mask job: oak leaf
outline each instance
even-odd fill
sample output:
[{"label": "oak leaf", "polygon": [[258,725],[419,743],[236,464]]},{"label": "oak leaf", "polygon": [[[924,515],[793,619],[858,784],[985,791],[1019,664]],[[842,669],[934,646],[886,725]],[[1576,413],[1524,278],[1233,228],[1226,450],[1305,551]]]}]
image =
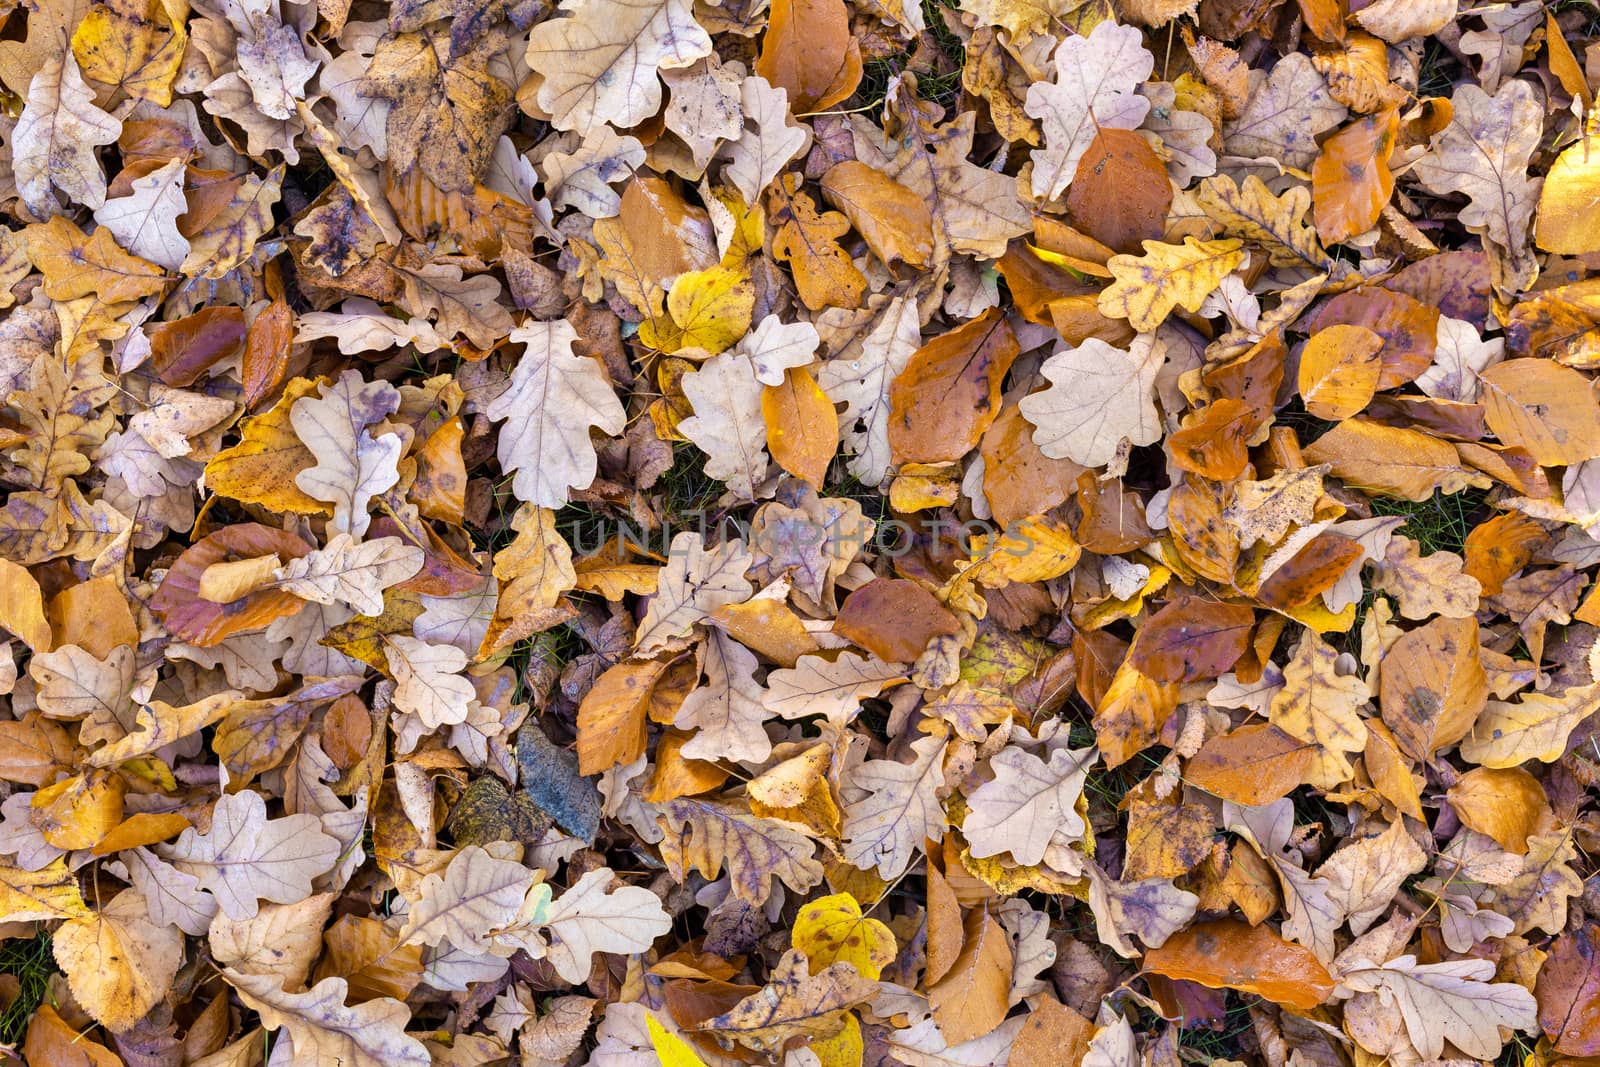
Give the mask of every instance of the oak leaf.
[{"label": "oak leaf", "polygon": [[1126,318],[1134,329],[1143,333],[1155,331],[1177,305],[1197,312],[1205,299],[1246,258],[1238,239],[1203,241],[1187,236],[1181,246],[1145,240],[1143,256],[1121,255],[1113,257],[1106,264],[1116,280],[1098,298],[1099,310],[1108,317]]},{"label": "oak leaf", "polygon": [[429,1067],[432,1061],[424,1045],[403,1032],[410,1013],[401,1002],[385,997],[372,998],[355,1007],[347,1007],[348,983],[341,977],[326,978],[305,992],[284,992],[275,976],[248,975],[224,968],[223,977],[238,992],[242,1001],[260,1015],[263,1025],[270,1030],[286,1030],[296,1057],[313,1062],[343,1064],[347,1067]]},{"label": "oak leaf", "polygon": [[1529,228],[1540,182],[1526,173],[1540,130],[1540,104],[1531,84],[1510,79],[1492,96],[1474,84],[1460,85],[1451,98],[1453,114],[1450,124],[1434,138],[1430,152],[1418,160],[1413,171],[1426,188],[1440,194],[1460,193],[1468,196],[1468,205],[1457,214],[1462,225],[1481,235],[1497,254],[1493,260],[1500,270],[1497,287],[1519,289],[1536,271],[1529,245]]},{"label": "oak leaf", "polygon": [[1032,866],[1041,863],[1053,839],[1068,843],[1081,838],[1087,828],[1076,806],[1096,754],[1094,748],[1073,751],[1062,746],[1051,753],[1048,761],[1020,749],[1008,748],[995,755],[990,762],[996,776],[967,795],[967,812],[961,827],[975,857],[983,858],[1008,852],[1018,864]]},{"label": "oak leaf", "polygon": [[823,866],[813,858],[814,843],[779,821],[759,818],[715,801],[684,797],[660,805],[662,828],[665,836],[660,845],[664,862],[679,878],[691,868],[713,879],[726,867],[734,897],[757,906],[770,897],[774,877],[795,892],[803,893],[822,880]]},{"label": "oak leaf", "polygon": [[513,369],[510,387],[495,397],[484,409],[490,420],[511,422],[500,430],[498,453],[503,470],[514,473],[513,490],[519,500],[552,509],[565,506],[571,488],[587,488],[594,480],[598,465],[588,427],[597,426],[610,435],[623,431],[625,414],[599,363],[572,350],[579,334],[567,320],[543,323],[531,323],[512,331],[509,339],[526,345],[525,352]]},{"label": "oak leaf", "polygon": [[1141,31],[1107,20],[1097,23],[1088,36],[1069,35],[1055,50],[1055,82],[1039,81],[1029,87],[1025,105],[1026,113],[1041,122],[1046,147],[1033,150],[1032,192],[1040,200],[1054,199],[1069,185],[1099,128],[1136,129],[1150,110],[1150,100],[1133,92],[1154,70],[1154,57],[1144,46]]},{"label": "oak leaf", "polygon": [[876,987],[846,963],[835,963],[817,973],[810,973],[803,953],[791,948],[777,964],[766,987],[735,1004],[732,1009],[701,1024],[704,1031],[759,1051],[780,1049],[790,1039],[802,1037],[815,1041],[833,1036],[846,1026],[846,1011],[871,997]]},{"label": "oak leaf", "polygon": [[[656,938],[671,930],[672,921],[653,892],[638,886],[611,887],[616,875],[607,867],[586,872],[576,883],[551,903],[547,887],[536,886],[517,921],[517,925],[534,927],[534,936],[516,936],[511,941],[536,959],[545,958],[565,981],[579,983],[589,974],[594,953],[640,954],[647,951]],[[548,945],[539,935],[548,935]]]},{"label": "oak leaf", "polygon": [[250,789],[220,797],[215,805],[210,828],[204,835],[192,828],[185,830],[168,854],[180,871],[193,875],[202,887],[211,891],[226,914],[235,919],[249,918],[257,912],[259,900],[292,904],[310,894],[312,879],[332,868],[342,851],[338,841],[322,832],[320,819],[300,813],[268,821],[263,796]]},{"label": "oak leaf", "polygon": [[1101,467],[1113,461],[1125,442],[1141,446],[1159,440],[1162,427],[1153,396],[1154,383],[1166,356],[1149,336],[1136,338],[1129,349],[1115,348],[1099,338],[1089,337],[1076,347],[1062,349],[1046,359],[1039,372],[1050,382],[1050,387],[1024,397],[1018,404],[1023,416],[1035,427],[1031,439],[1046,458],[1070,460],[1085,467]]},{"label": "oak leaf", "polygon": [[712,52],[711,39],[695,20],[686,0],[626,0],[620,4],[593,0],[563,0],[561,18],[548,19],[535,27],[528,41],[527,65],[545,77],[534,98],[558,130],[574,130],[586,136],[606,122],[620,129],[635,126],[659,111],[662,98],[658,69],[686,67]]},{"label": "oak leaf", "polygon": [[318,396],[299,399],[290,411],[290,420],[297,436],[318,462],[294,476],[297,487],[311,497],[333,504],[333,528],[359,539],[370,524],[370,500],[395,485],[399,478],[398,464],[404,446],[398,433],[375,434],[367,428],[397,411],[400,400],[399,392],[386,382],[364,382],[356,370],[346,370],[337,382],[320,387]]}]

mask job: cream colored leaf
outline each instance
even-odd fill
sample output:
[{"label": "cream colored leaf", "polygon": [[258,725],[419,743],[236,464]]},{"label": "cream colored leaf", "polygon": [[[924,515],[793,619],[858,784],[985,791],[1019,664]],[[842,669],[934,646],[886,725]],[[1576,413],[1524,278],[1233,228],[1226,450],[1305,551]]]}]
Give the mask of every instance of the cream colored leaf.
[{"label": "cream colored leaf", "polygon": [[1531,760],[1554,762],[1565,754],[1569,737],[1576,727],[1600,709],[1600,682],[1586,686],[1570,688],[1558,695],[1530,692],[1514,703],[1490,700],[1478,717],[1469,735],[1460,742],[1462,757],[1481,766],[1499,769],[1515,767]]},{"label": "cream colored leaf", "polygon": [[1413,955],[1402,955],[1379,966],[1352,970],[1339,975],[1342,987],[1360,992],[1382,992],[1398,1002],[1411,1044],[1424,1059],[1439,1060],[1447,1042],[1465,1054],[1481,1061],[1493,1061],[1503,1049],[1500,1026],[1531,1033],[1537,1032],[1537,1003],[1532,992],[1513,982],[1494,982],[1495,964],[1490,960],[1468,959],[1420,965]]},{"label": "cream colored leaf", "polygon": [[1441,315],[1438,322],[1435,356],[1429,368],[1416,378],[1415,383],[1427,396],[1469,403],[1476,401],[1480,388],[1479,373],[1504,359],[1505,342],[1502,337],[1484,341],[1471,323]]},{"label": "cream colored leaf", "polygon": [[[707,167],[721,142],[739,139],[744,131],[741,78],[736,70],[726,66],[713,54],[687,67],[662,70],[661,76],[670,89],[670,97],[662,115],[666,128],[681,139],[691,150],[696,167]],[[755,198],[747,194],[746,203],[753,203]]]},{"label": "cream colored leaf", "polygon": [[673,538],[668,555],[668,562],[661,572],[656,593],[651,599],[636,634],[635,647],[640,655],[652,653],[689,634],[693,626],[724,605],[741,603],[749,598],[753,590],[745,574],[753,562],[753,557],[742,541],[731,539],[707,551],[698,532],[682,532]]},{"label": "cream colored leaf", "polygon": [[1134,91],[1154,70],[1154,57],[1143,45],[1143,34],[1135,27],[1121,26],[1109,19],[1097,23],[1088,36],[1069,35],[1057,48],[1054,56],[1055,80],[1035,82],[1027,91],[1025,113],[1041,122],[1046,147],[1032,151],[1032,193],[1038,200],[1053,200],[1067,188],[1099,128],[1137,129],[1149,111],[1151,102]]},{"label": "cream colored leaf", "polygon": [[134,714],[129,702],[135,675],[135,651],[129,646],[114,647],[102,661],[79,646],[69,644],[53,651],[34,654],[28,665],[28,672],[37,685],[37,704],[47,717],[64,720],[86,720],[84,743],[91,744],[106,737],[109,730],[118,738],[132,727]]},{"label": "cream colored leaf", "polygon": [[1224,148],[1229,154],[1254,158],[1264,157],[1279,161],[1284,165],[1308,171],[1318,154],[1317,136],[1343,122],[1348,113],[1346,107],[1333,99],[1326,82],[1305,53],[1292,52],[1274,65],[1269,75],[1254,69],[1249,74],[1251,94],[1241,114],[1223,125]]},{"label": "cream colored leaf", "polygon": [[248,919],[257,913],[259,899],[277,903],[294,903],[311,894],[312,880],[332,868],[342,852],[338,841],[322,832],[320,819],[303,813],[268,821],[264,798],[248,788],[236,794],[223,794],[214,805],[210,829],[204,834],[193,828],[185,829],[168,854],[179,870],[194,875],[200,885],[213,893],[224,913],[235,919]]},{"label": "cream colored leaf", "polygon": [[305,992],[285,993],[273,976],[243,974],[226,968],[221,973],[247,1006],[257,1012],[267,1030],[285,1029],[293,1043],[291,1062],[331,1067],[431,1067],[432,1061],[424,1044],[403,1033],[412,1013],[403,1003],[388,997],[376,997],[351,1008],[346,1006],[349,991],[345,978],[327,977]]},{"label": "cream colored leaf", "polygon": [[1455,20],[1457,14],[1458,0],[1376,0],[1352,16],[1364,29],[1392,45],[1415,38],[1431,36]]},{"label": "cream colored leaf", "polygon": [[862,799],[845,806],[843,853],[845,860],[864,870],[876,869],[880,877],[889,881],[902,874],[926,839],[940,840],[948,821],[937,793],[944,782],[942,768],[946,744],[942,736],[928,736],[911,743],[912,763],[903,763],[890,759],[866,761],[856,771],[850,784],[868,794]]},{"label": "cream colored leaf", "polygon": [[733,353],[721,353],[702,364],[699,369],[684,375],[680,384],[695,413],[678,424],[679,432],[708,456],[703,469],[707,476],[726,483],[729,491],[744,500],[754,500],[755,486],[765,479],[770,462],[767,452],[767,429],[761,407],[763,389],[751,361]]},{"label": "cream colored leaf", "polygon": [[1077,347],[1062,347],[1044,361],[1039,371],[1050,383],[1049,387],[1021,398],[1019,405],[1023,417],[1034,426],[1032,441],[1047,458],[1071,460],[1083,466],[1098,467],[1113,461],[1126,441],[1133,445],[1145,445],[1160,440],[1163,426],[1153,396],[1155,380],[1165,361],[1164,351],[1156,345],[1153,334],[1136,337],[1128,350],[1116,348],[1096,336],[1087,338]]},{"label": "cream colored leaf", "polygon": [[434,947],[444,940],[461,949],[482,952],[491,951],[491,932],[514,922],[535,880],[533,872],[521,863],[494,857],[475,844],[459,851],[442,874],[428,874],[414,892],[414,903],[398,936],[401,944],[417,943]]},{"label": "cream colored leaf", "polygon": [[296,100],[305,100],[305,85],[318,69],[318,64],[308,58],[297,30],[284,24],[277,14],[277,5],[261,0],[236,0],[224,6],[224,11],[237,34],[235,44],[240,76],[249,85],[258,109],[269,118],[284,120],[294,114]]},{"label": "cream colored leaf", "polygon": [[70,49],[47,58],[32,76],[23,110],[10,136],[11,162],[17,189],[31,212],[43,219],[60,212],[60,206],[51,192],[52,186],[66,194],[70,203],[98,209],[105,203],[106,180],[95,148],[115,142],[123,130],[121,121],[96,107],[94,93],[88,86]]},{"label": "cream colored leaf", "polygon": [[416,715],[426,729],[432,730],[466,721],[476,693],[470,681],[459,673],[467,667],[468,655],[454,645],[433,644],[402,633],[384,638],[386,660],[396,684],[394,703],[399,710]]},{"label": "cream colored leaf", "polygon": [[732,140],[723,151],[728,160],[722,176],[739,191],[747,205],[757,203],[762,193],[789,161],[806,151],[813,139],[809,127],[794,121],[789,108],[787,90],[773,86],[759,75],[746,77],[740,91],[741,123]]},{"label": "cream colored leaf", "polygon": [[889,395],[891,384],[905,369],[921,343],[921,325],[916,301],[906,297],[893,298],[852,359],[833,358],[820,365],[816,380],[831,400],[847,405],[840,419],[846,445],[854,451],[846,467],[865,484],[877,486],[888,473],[891,455],[887,432],[891,410]]},{"label": "cream colored leaf", "polygon": [[821,341],[815,326],[808,322],[782,323],[777,315],[767,315],[735,348],[733,353],[749,358],[756,380],[765,386],[777,387],[784,383],[786,369],[809,366],[814,360]]},{"label": "cream colored leaf", "polygon": [[1470,202],[1456,214],[1460,224],[1481,235],[1511,262],[1511,277],[1522,281],[1522,274],[1537,270],[1529,244],[1529,226],[1541,184],[1539,179],[1528,177],[1528,165],[1541,136],[1543,113],[1538,93],[1528,81],[1510,80],[1492,97],[1474,84],[1461,84],[1452,96],[1453,116],[1451,123],[1433,139],[1430,151],[1417,160],[1413,172],[1427,189],[1439,195],[1465,194]]},{"label": "cream colored leaf", "polygon": [[512,488],[518,500],[554,510],[566,505],[570,488],[586,489],[593,481],[598,467],[589,427],[596,426],[608,434],[620,434],[626,425],[626,415],[598,361],[572,352],[578,333],[568,321],[530,323],[512,331],[509,338],[526,346],[512,372],[511,385],[485,406],[484,413],[495,422],[511,421],[499,431],[498,455],[503,471],[515,473]]},{"label": "cream colored leaf", "polygon": [[388,315],[377,303],[361,298],[346,300],[337,312],[311,312],[297,316],[295,341],[301,343],[326,338],[337,339],[339,351],[345,355],[409,346],[424,354],[448,347],[448,339],[439,336],[430,323],[421,318],[401,319]]},{"label": "cream colored leaf", "polygon": [[282,989],[298,989],[304,986],[310,970],[323,948],[323,928],[331,914],[335,894],[323,892],[294,903],[263,905],[254,917],[236,920],[219,913],[210,924],[208,939],[212,957],[217,963],[248,975],[264,975],[276,978]]},{"label": "cream colored leaf", "polygon": [[1189,923],[1198,908],[1199,898],[1194,894],[1179,888],[1169,879],[1154,878],[1123,882],[1106,876],[1095,863],[1087,862],[1085,868],[1089,883],[1088,900],[1100,942],[1124,957],[1133,957],[1139,952],[1127,935],[1134,934],[1148,947],[1156,948]]},{"label": "cream colored leaf", "polygon": [[526,57],[527,65],[544,78],[535,95],[538,106],[551,116],[552,125],[559,130],[575,130],[586,136],[605,122],[621,129],[635,126],[659,112],[663,97],[657,69],[686,67],[712,52],[711,39],[695,20],[688,0],[564,0],[559,11],[563,17],[546,19],[530,35]]},{"label": "cream colored leaf", "polygon": [[550,152],[542,161],[546,193],[554,207],[576,209],[586,216],[595,219],[616,216],[620,210],[621,196],[611,187],[613,183],[626,181],[645,162],[645,148],[636,138],[629,136],[618,137],[609,127],[601,126],[571,152]]},{"label": "cream colored leaf", "polygon": [[190,253],[190,242],[177,229],[177,218],[189,211],[184,192],[185,160],[175,159],[132,182],[132,192],[126,196],[107,200],[93,212],[96,222],[108,229],[125,250],[171,271],[177,271]]},{"label": "cream colored leaf", "polygon": [[589,871],[551,903],[546,890],[543,901],[531,894],[518,921],[531,929],[513,938],[499,938],[527,950],[532,957],[546,959],[563,979],[571,984],[584,981],[590,973],[592,956],[597,953],[636,954],[648,951],[655,939],[671,931],[673,922],[656,895],[643,887],[623,885],[611,890],[616,874],[609,868],[603,867]]},{"label": "cream colored leaf", "polygon": [[1337,673],[1338,653],[1322,638],[1308,628],[1284,672],[1284,687],[1273,697],[1269,714],[1269,722],[1294,738],[1317,746],[1310,774],[1312,783],[1329,790],[1347,782],[1353,773],[1348,754],[1365,750],[1368,730],[1357,710],[1370,698],[1369,688],[1358,675]]},{"label": "cream colored leaf", "polygon": [[52,936],[54,957],[67,976],[74,998],[96,1019],[113,1032],[128,1031],[166,995],[184,959],[184,937],[177,929],[152,921],[143,895],[131,888],[118,894],[93,915],[67,920]]},{"label": "cream colored leaf", "polygon": [[1406,879],[1422,870],[1427,865],[1427,855],[1406,830],[1401,819],[1397,819],[1380,834],[1362,838],[1339,849],[1318,868],[1316,876],[1332,883],[1329,897],[1347,919],[1352,933],[1360,935],[1383,915]]},{"label": "cream colored leaf", "polygon": [[975,857],[984,858],[1009,852],[1016,863],[1029,866],[1040,865],[1052,840],[1059,837],[1065,843],[1081,840],[1087,826],[1075,808],[1089,770],[1099,754],[1092,748],[1073,751],[1063,747],[1055,750],[1047,762],[1031,752],[1011,747],[996,754],[990,762],[996,776],[967,796],[968,811],[961,828]]},{"label": "cream colored leaf", "polygon": [[755,655],[718,628],[709,629],[703,667],[707,682],[687,695],[672,724],[679,729],[697,731],[680,751],[684,758],[712,761],[724,759],[761,764],[770,756],[772,745],[763,727],[768,713],[762,702],[764,690],[754,677],[759,663]]},{"label": "cream colored leaf", "polygon": [[766,708],[787,720],[820,714],[836,725],[846,725],[860,709],[861,699],[878,696],[883,690],[908,677],[904,665],[881,661],[875,657],[846,651],[831,659],[818,655],[802,655],[794,667],[772,671],[767,678]]},{"label": "cream colored leaf", "polygon": [[1330,880],[1312,875],[1300,866],[1300,852],[1293,846],[1294,820],[1293,801],[1283,798],[1265,806],[1251,807],[1225,801],[1223,807],[1223,827],[1240,835],[1271,867],[1277,875],[1287,917],[1282,925],[1283,935],[1311,949],[1325,963],[1333,960],[1336,946],[1335,935],[1346,914],[1333,899],[1334,885]]},{"label": "cream colored leaf", "polygon": [[151,919],[158,925],[175,925],[185,933],[197,937],[206,935],[219,910],[215,898],[200,888],[197,879],[161,860],[145,847],[121,852],[121,858],[128,870],[132,884],[145,898]]},{"label": "cream colored leaf", "polygon": [[492,274],[465,275],[462,267],[451,263],[432,262],[418,268],[401,268],[405,291],[403,306],[414,316],[432,315],[437,323],[436,332],[443,337],[464,336],[478,348],[491,348],[513,331],[514,322],[509,312],[499,302],[501,284]]},{"label": "cream colored leaf", "polygon": [[296,474],[295,485],[310,497],[334,504],[333,529],[360,538],[370,523],[369,508],[371,499],[394,486],[399,481],[398,461],[405,446],[398,434],[384,433],[376,437],[366,428],[399,410],[400,393],[384,381],[364,382],[358,370],[346,370],[336,383],[319,385],[317,396],[305,396],[293,403],[289,419],[298,438],[317,459],[317,464]]},{"label": "cream colored leaf", "polygon": [[420,548],[406,543],[399,537],[386,537],[360,544],[347,533],[335,533],[325,547],[293,560],[279,570],[277,584],[279,588],[303,599],[326,605],[343,604],[366,616],[377,616],[383,612],[383,590],[413,577],[423,566],[425,556]]}]

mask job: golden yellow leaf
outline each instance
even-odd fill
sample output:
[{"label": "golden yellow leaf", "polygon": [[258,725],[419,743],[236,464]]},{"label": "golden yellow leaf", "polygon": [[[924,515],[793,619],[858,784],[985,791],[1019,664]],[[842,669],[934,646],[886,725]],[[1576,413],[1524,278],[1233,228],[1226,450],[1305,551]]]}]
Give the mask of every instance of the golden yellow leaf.
[{"label": "golden yellow leaf", "polygon": [[807,955],[812,975],[841,960],[851,965],[865,978],[876,979],[895,957],[896,941],[888,927],[876,919],[864,917],[858,902],[847,893],[839,893],[808,902],[802,907],[792,929],[792,944]]},{"label": "golden yellow leaf", "polygon": [[783,385],[762,387],[762,414],[767,427],[767,446],[774,460],[786,471],[820,490],[839,441],[839,419],[833,403],[817,384],[815,378],[805,368],[791,367],[785,371]]},{"label": "golden yellow leaf", "polygon": [[1298,375],[1299,390],[1307,411],[1319,418],[1336,421],[1355,415],[1370,403],[1378,384],[1382,363],[1379,353],[1384,344],[1383,337],[1359,325],[1338,324],[1321,330],[1312,336],[1302,351]]},{"label": "golden yellow leaf", "polygon": [[16,635],[34,652],[49,652],[53,643],[52,630],[46,618],[41,588],[27,569],[7,559],[0,559],[0,626]]},{"label": "golden yellow leaf", "polygon": [[312,498],[296,486],[296,475],[316,465],[316,458],[296,434],[290,420],[290,411],[301,397],[314,396],[328,379],[295,378],[288,382],[278,403],[265,413],[241,422],[241,442],[216,454],[205,467],[206,488],[228,498],[261,505],[273,511],[332,515],[332,506]]},{"label": "golden yellow leaf", "polygon": [[1137,332],[1153,332],[1178,305],[1193,313],[1225,277],[1244,262],[1243,242],[1237,239],[1206,241],[1187,236],[1181,246],[1145,240],[1143,256],[1117,255],[1106,263],[1116,281],[1099,295],[1098,306],[1102,315],[1127,319]]},{"label": "golden yellow leaf", "polygon": [[1565,255],[1585,255],[1600,250],[1600,223],[1595,208],[1600,201],[1600,143],[1590,138],[1584,138],[1563,151],[1549,170],[1542,187],[1535,228],[1535,242],[1544,250]]},{"label": "golden yellow leaf", "polygon": [[664,352],[675,352],[687,348],[698,348],[712,354],[720,353],[742,338],[749,330],[755,302],[755,289],[747,268],[742,265],[730,266],[726,263],[706,270],[688,272],[677,277],[667,295],[666,306],[671,319],[670,326],[658,317],[642,325],[638,334],[643,342]]}]

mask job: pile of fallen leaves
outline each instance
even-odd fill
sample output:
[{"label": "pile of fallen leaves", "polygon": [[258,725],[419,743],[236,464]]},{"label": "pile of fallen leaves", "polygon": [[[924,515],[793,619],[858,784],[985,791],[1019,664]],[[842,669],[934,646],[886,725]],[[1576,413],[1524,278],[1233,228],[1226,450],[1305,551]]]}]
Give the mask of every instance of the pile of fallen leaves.
[{"label": "pile of fallen leaves", "polygon": [[1600,7],[1589,0],[925,0],[5,0],[0,5],[0,649],[0,1062],[104,1067],[712,1065],[979,1067],[1600,1062],[1600,362]]}]

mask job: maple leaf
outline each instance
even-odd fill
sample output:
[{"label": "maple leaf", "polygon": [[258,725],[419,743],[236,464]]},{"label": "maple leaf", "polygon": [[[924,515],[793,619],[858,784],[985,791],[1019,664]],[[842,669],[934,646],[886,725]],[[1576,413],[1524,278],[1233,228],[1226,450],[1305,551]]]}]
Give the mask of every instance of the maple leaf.
[{"label": "maple leaf", "polygon": [[465,55],[454,55],[452,38],[429,27],[394,35],[379,43],[357,93],[390,101],[384,136],[391,164],[405,171],[414,165],[444,190],[472,190],[475,178],[489,161],[513,100],[512,88],[491,71],[490,62],[498,48],[493,37]]},{"label": "maple leaf", "polygon": [[513,368],[510,386],[491,400],[484,410],[492,421],[512,421],[500,431],[498,454],[503,470],[514,472],[513,491],[519,500],[550,509],[565,505],[570,488],[587,488],[595,477],[597,462],[588,427],[597,426],[611,435],[621,432],[627,419],[601,368],[594,360],[575,354],[572,347],[579,335],[568,321],[531,323],[511,331],[510,340],[526,345],[522,358]]}]

